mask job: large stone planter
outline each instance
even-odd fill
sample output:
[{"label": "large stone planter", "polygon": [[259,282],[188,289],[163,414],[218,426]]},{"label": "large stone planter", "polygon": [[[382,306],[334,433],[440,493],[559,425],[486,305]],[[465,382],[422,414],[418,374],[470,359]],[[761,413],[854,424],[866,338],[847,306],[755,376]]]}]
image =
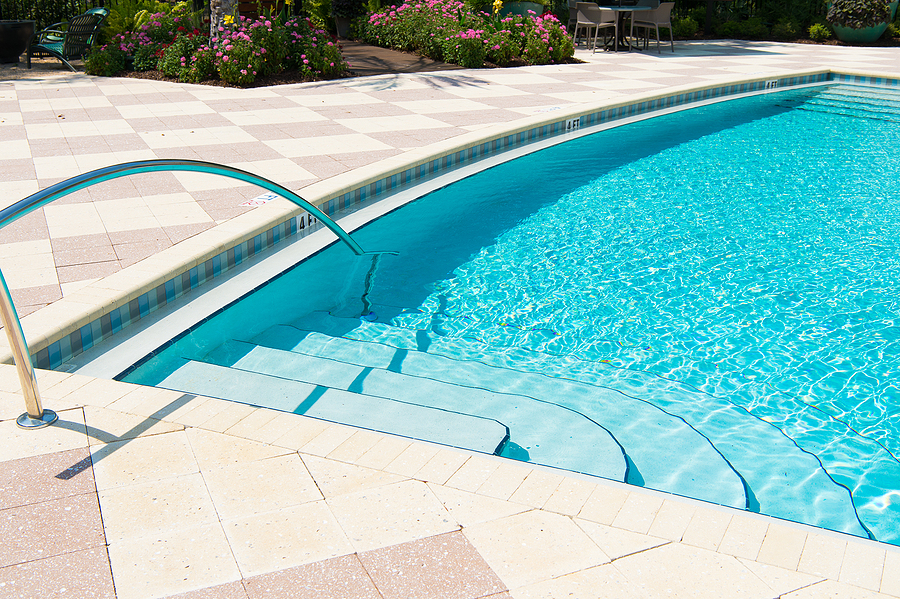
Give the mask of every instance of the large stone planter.
[{"label": "large stone planter", "polygon": [[832,26],[837,37],[840,41],[850,44],[863,44],[872,43],[878,40],[884,32],[889,24],[893,19],[896,13],[899,1],[895,0],[891,5],[891,16],[889,20],[879,25],[859,29],[855,29],[834,24]]},{"label": "large stone planter", "polygon": [[541,15],[544,11],[544,5],[534,2],[520,1],[518,2],[509,2],[505,3],[499,12],[499,17],[504,17],[512,15],[529,16],[529,11],[533,11],[537,15]]},{"label": "large stone planter", "polygon": [[0,23],[0,63],[17,63],[21,55],[27,48],[29,42],[35,31],[35,21],[31,20],[2,20]]}]

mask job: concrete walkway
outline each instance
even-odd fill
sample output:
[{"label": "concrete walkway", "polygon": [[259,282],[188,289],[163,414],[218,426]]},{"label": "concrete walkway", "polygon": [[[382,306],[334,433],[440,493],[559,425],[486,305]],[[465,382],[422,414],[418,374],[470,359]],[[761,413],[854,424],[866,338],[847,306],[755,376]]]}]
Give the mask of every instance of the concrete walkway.
[{"label": "concrete walkway", "polygon": [[[60,423],[39,431],[20,431],[13,421],[24,407],[14,369],[0,368],[0,512],[0,597],[242,597],[441,597],[474,598],[643,597],[900,597],[900,548],[640,489],[238,404],[52,371],[38,372],[46,406],[60,413]],[[0,194],[4,206],[70,176],[105,165],[146,158],[181,157],[227,163],[267,176],[295,190],[333,184],[394,157],[439,147],[474,131],[500,130],[544,112],[617,101],[653,90],[827,67],[900,77],[900,52],[890,48],[852,48],[740,42],[679,43],[676,53],[577,53],[587,64],[482,71],[462,70],[387,75],[264,89],[242,90],[68,74],[48,63],[29,73],[19,68],[0,71]],[[165,247],[192,247],[201,232],[232,230],[247,213],[264,215],[278,201],[254,208],[258,188],[182,172],[121,179],[74,194],[0,231],[0,263],[29,331],[66,296],[84,298],[113,273],[143,275]]]}]

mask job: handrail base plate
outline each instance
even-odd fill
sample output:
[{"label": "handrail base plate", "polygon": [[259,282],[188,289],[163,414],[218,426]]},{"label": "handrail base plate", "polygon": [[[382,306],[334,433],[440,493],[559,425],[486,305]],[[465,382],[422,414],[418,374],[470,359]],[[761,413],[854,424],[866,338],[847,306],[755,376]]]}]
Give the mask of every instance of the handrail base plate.
[{"label": "handrail base plate", "polygon": [[58,418],[57,414],[53,411],[48,409],[44,409],[40,418],[34,418],[26,413],[21,414],[16,421],[17,425],[21,428],[30,429],[42,428],[53,424]]}]

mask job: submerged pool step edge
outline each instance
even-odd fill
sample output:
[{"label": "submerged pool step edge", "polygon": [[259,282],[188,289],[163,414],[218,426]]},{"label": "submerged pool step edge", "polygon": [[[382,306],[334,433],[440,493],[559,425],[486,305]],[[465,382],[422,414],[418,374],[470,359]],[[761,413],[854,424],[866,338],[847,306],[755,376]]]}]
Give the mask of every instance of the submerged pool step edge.
[{"label": "submerged pool step edge", "polygon": [[197,361],[188,361],[158,385],[159,387],[303,414],[311,417],[374,431],[437,443],[487,454],[498,454],[506,444],[509,437],[509,430],[504,424],[495,420],[348,392]]},{"label": "submerged pool step edge", "polygon": [[[388,399],[407,405],[416,405],[497,420],[508,427],[510,438],[500,455],[519,458],[526,452],[530,462],[620,481],[626,480],[628,466],[623,448],[606,429],[575,411],[520,395],[498,393],[418,376],[412,376],[375,367],[359,365],[237,341],[228,341],[205,355],[202,361],[225,367],[303,382],[321,387]],[[297,413],[308,413],[309,405],[305,400],[291,410]],[[406,419],[415,417],[415,412],[397,416]]]},{"label": "submerged pool step edge", "polygon": [[[251,344],[273,348],[268,351],[246,349],[256,356],[252,365],[245,365],[246,358],[228,361],[251,369],[282,370],[282,376],[290,376],[290,369],[308,370],[318,363],[322,371],[337,369],[359,372],[371,369],[364,382],[363,392],[383,394],[403,393],[403,400],[433,402],[431,389],[459,389],[463,392],[440,392],[443,402],[464,402],[468,394],[491,398],[496,402],[512,402],[515,410],[505,413],[501,404],[479,406],[479,414],[496,418],[510,425],[512,442],[521,441],[524,427],[536,428],[535,433],[527,432],[534,444],[541,443],[540,452],[546,451],[551,443],[560,444],[558,430],[589,422],[609,432],[623,449],[628,463],[626,482],[745,509],[748,501],[743,480],[706,439],[682,421],[651,406],[606,389],[480,365],[379,344],[328,337],[332,348],[326,350],[297,346],[298,338],[306,335],[294,327],[277,326],[253,338]],[[583,462],[584,446],[574,447],[567,461],[543,462],[541,453],[530,455],[528,461],[561,467],[574,471],[601,475]],[[671,447],[678,447],[685,458],[673,464],[659,459],[660,452],[671,453]],[[581,401],[562,405],[547,386],[558,386],[556,393],[580,397]],[[315,358],[327,358],[327,362],[304,363],[304,359],[286,357],[277,350]],[[534,422],[520,413],[528,405],[540,408]],[[607,406],[594,412],[575,409],[598,403]],[[450,403],[456,410],[471,411],[476,406]],[[573,424],[564,427],[557,423],[561,418]],[[390,385],[401,380],[411,381],[405,385]],[[496,379],[508,379],[508,384],[496,384]],[[337,381],[333,384],[346,385],[346,381]]]},{"label": "submerged pool step edge", "polygon": [[[456,377],[469,377],[469,383],[500,391],[525,388],[529,394],[549,394],[551,400],[581,411],[610,429],[640,469],[649,463],[648,471],[662,466],[657,447],[648,447],[642,456],[635,444],[645,442],[651,429],[644,427],[625,429],[607,419],[611,413],[601,414],[594,399],[599,391],[614,394],[618,406],[630,413],[656,412],[658,417],[666,418],[663,428],[671,428],[676,421],[713,447],[747,485],[747,509],[865,537],[868,533],[861,524],[848,489],[832,480],[815,456],[801,449],[775,426],[758,419],[729,402],[675,385],[653,394],[653,404],[642,400],[647,389],[631,388],[627,395],[590,382],[556,378],[540,371],[524,372],[480,361],[489,357],[477,344],[466,340],[428,337],[428,333],[314,312],[293,324],[302,328],[275,327],[254,338],[255,342],[301,351],[326,355],[338,360],[357,361],[356,354],[371,354],[373,345],[387,344],[388,352],[401,348],[409,353],[402,364],[409,366],[423,355],[422,349],[447,363],[440,371]],[[647,475],[646,486],[657,489],[721,503],[707,496],[688,493],[684,485],[671,485]],[[461,347],[468,360],[448,355]],[[501,375],[503,371],[515,373],[515,382],[508,376]],[[353,348],[353,343],[369,345],[366,349]],[[618,381],[613,380],[613,389],[619,389]]]}]

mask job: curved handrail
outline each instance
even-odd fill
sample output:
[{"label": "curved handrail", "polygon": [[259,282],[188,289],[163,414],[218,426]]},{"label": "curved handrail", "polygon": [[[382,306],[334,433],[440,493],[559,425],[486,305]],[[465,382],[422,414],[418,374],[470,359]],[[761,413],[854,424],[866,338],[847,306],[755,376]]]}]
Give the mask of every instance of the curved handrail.
[{"label": "curved handrail", "polygon": [[[104,167],[70,178],[31,195],[0,211],[0,229],[32,211],[78,190],[109,180],[124,176],[146,172],[173,171],[193,171],[220,175],[244,181],[264,188],[288,199],[314,216],[336,235],[357,255],[367,254],[353,238],[322,211],[292,191],[263,177],[233,167],[201,161],[174,159],[155,159],[125,163]],[[9,340],[26,405],[26,413],[17,417],[17,424],[24,428],[40,428],[53,423],[58,418],[52,410],[43,410],[34,372],[23,331],[4,277],[0,271],[0,317]]]},{"label": "curved handrail", "polygon": [[312,214],[341,239],[358,256],[366,253],[355,240],[322,211],[292,191],[263,177],[233,167],[200,161],[177,159],[152,159],[154,160],[136,161],[104,167],[71,178],[44,189],[0,211],[0,228],[32,211],[66,195],[101,182],[129,175],[147,172],[172,171],[191,171],[222,175],[254,184],[281,195]]}]

